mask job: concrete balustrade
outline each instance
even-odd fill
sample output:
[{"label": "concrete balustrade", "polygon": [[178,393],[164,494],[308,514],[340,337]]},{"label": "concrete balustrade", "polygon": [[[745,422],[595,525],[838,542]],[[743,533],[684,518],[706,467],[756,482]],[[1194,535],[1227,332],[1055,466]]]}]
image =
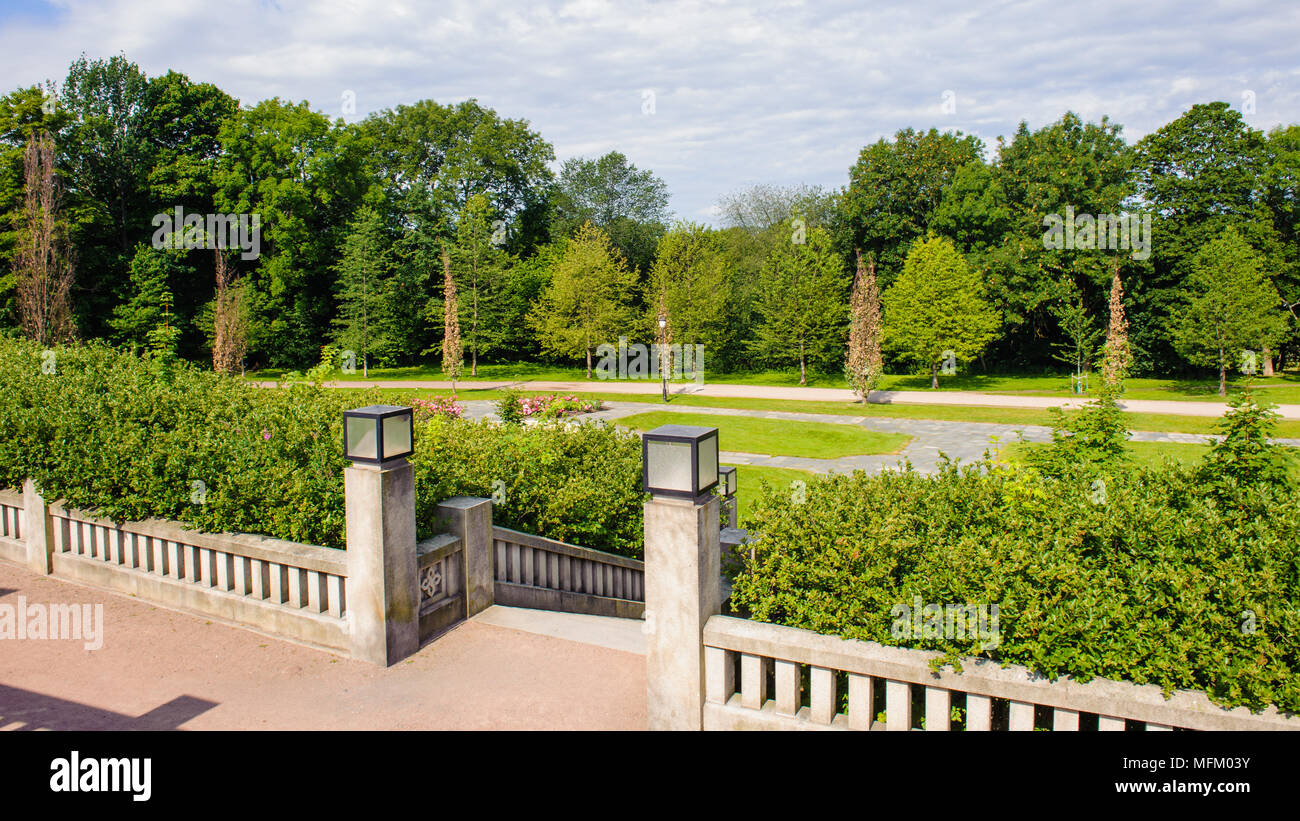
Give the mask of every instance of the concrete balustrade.
[{"label": "concrete balustrade", "polygon": [[[987,731],[991,729],[1079,731],[1084,723],[1101,731],[1123,730],[1132,723],[1147,731],[1190,730],[1300,730],[1300,717],[1279,713],[1274,707],[1256,715],[1245,708],[1223,709],[1198,692],[1176,692],[1167,700],[1158,686],[1100,679],[1084,683],[1067,678],[1049,681],[1022,667],[973,658],[963,659],[961,674],[949,666],[934,672],[930,663],[943,654],[839,638],[799,629],[715,615],[707,620],[702,637],[707,679],[701,720],[704,729],[914,730],[939,731]],[[961,706],[961,720],[954,725],[951,708]],[[769,671],[774,671],[774,692],[767,692]],[[741,672],[738,682],[734,673],[738,659]]]}]

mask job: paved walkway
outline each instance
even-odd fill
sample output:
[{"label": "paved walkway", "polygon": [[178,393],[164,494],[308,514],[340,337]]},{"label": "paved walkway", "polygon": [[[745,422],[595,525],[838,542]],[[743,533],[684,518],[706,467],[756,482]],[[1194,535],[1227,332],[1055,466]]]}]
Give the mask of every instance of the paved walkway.
[{"label": "paved walkway", "polygon": [[[955,391],[875,391],[868,400],[874,404],[928,404],[1043,409],[1054,407],[1077,408],[1087,403],[1088,399],[1078,399]],[[851,402],[857,398],[850,389],[748,385],[679,383],[670,385],[670,393],[701,396],[816,401]],[[529,391],[589,392],[652,395],[661,393],[661,383],[651,381],[597,381],[535,381],[531,382],[483,381],[456,383],[463,389],[501,389],[511,387]],[[1156,400],[1127,400],[1119,402],[1120,409],[1132,412],[1219,417],[1229,408],[1224,402]],[[452,383],[445,381],[382,381],[325,382],[328,387],[370,387],[449,390]],[[1276,409],[1282,419],[1300,420],[1300,404],[1280,404]],[[255,382],[262,386],[275,386],[275,382]]]},{"label": "paved walkway", "polygon": [[[899,466],[908,461],[920,473],[937,473],[941,453],[966,463],[979,459],[989,450],[995,457],[1001,446],[1020,441],[1042,443],[1051,441],[1051,429],[1045,426],[961,422],[699,407],[691,406],[671,409],[675,412],[708,415],[741,416],[799,422],[819,422],[854,425],[876,431],[900,433],[913,437],[912,441],[896,454],[864,455],[827,459],[742,453],[724,450],[720,455],[725,463],[791,468],[820,473],[850,473],[856,470],[872,472]],[[641,413],[666,410],[662,404],[605,401],[605,410],[575,418],[585,421],[604,421],[617,424],[618,419]],[[1222,437],[1210,435],[1130,431],[1131,441],[1200,444]],[[495,418],[495,403],[484,400],[463,402],[467,418]],[[1300,446],[1300,439],[1274,439],[1277,444]]]},{"label": "paved walkway", "polygon": [[20,595],[29,603],[103,604],[103,647],[87,651],[82,640],[0,640],[0,729],[120,730],[125,729],[478,729],[622,730],[647,728],[644,643],[639,621],[577,616],[493,608],[448,632],[410,658],[386,669],[135,600],[34,573],[0,560],[0,603],[15,606]]}]

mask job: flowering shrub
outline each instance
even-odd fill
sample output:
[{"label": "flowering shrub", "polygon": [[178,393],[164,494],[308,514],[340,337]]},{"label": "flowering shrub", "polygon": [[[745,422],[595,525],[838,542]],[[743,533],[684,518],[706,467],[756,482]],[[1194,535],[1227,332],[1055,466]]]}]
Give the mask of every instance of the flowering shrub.
[{"label": "flowering shrub", "polygon": [[525,417],[535,417],[545,419],[556,419],[577,414],[594,412],[601,409],[602,403],[598,400],[582,400],[573,395],[561,397],[553,394],[530,397],[522,397],[517,400],[520,416]]},{"label": "flowering shrub", "polygon": [[416,422],[424,422],[436,416],[443,416],[451,418],[463,418],[463,407],[450,397],[435,397],[431,399],[424,399],[416,398],[410,400],[410,404],[414,411],[414,417]]}]

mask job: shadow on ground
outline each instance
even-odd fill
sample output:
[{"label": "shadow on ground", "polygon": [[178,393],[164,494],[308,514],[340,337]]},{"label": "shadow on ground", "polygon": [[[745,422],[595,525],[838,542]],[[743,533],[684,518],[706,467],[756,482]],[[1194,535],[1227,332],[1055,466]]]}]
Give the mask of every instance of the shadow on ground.
[{"label": "shadow on ground", "polygon": [[77,731],[100,730],[174,730],[199,715],[217,706],[217,703],[189,696],[179,696],[140,716],[135,717],[66,700],[23,689],[0,685],[0,728],[19,730],[70,730]]}]

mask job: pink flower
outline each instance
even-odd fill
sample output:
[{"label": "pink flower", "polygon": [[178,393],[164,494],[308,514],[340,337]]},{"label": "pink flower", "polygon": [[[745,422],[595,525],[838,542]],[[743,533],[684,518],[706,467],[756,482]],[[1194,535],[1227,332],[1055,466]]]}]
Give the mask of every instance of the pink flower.
[{"label": "pink flower", "polygon": [[262,431],[262,437],[264,441],[269,441],[271,437],[271,433],[268,430],[264,429]]}]

